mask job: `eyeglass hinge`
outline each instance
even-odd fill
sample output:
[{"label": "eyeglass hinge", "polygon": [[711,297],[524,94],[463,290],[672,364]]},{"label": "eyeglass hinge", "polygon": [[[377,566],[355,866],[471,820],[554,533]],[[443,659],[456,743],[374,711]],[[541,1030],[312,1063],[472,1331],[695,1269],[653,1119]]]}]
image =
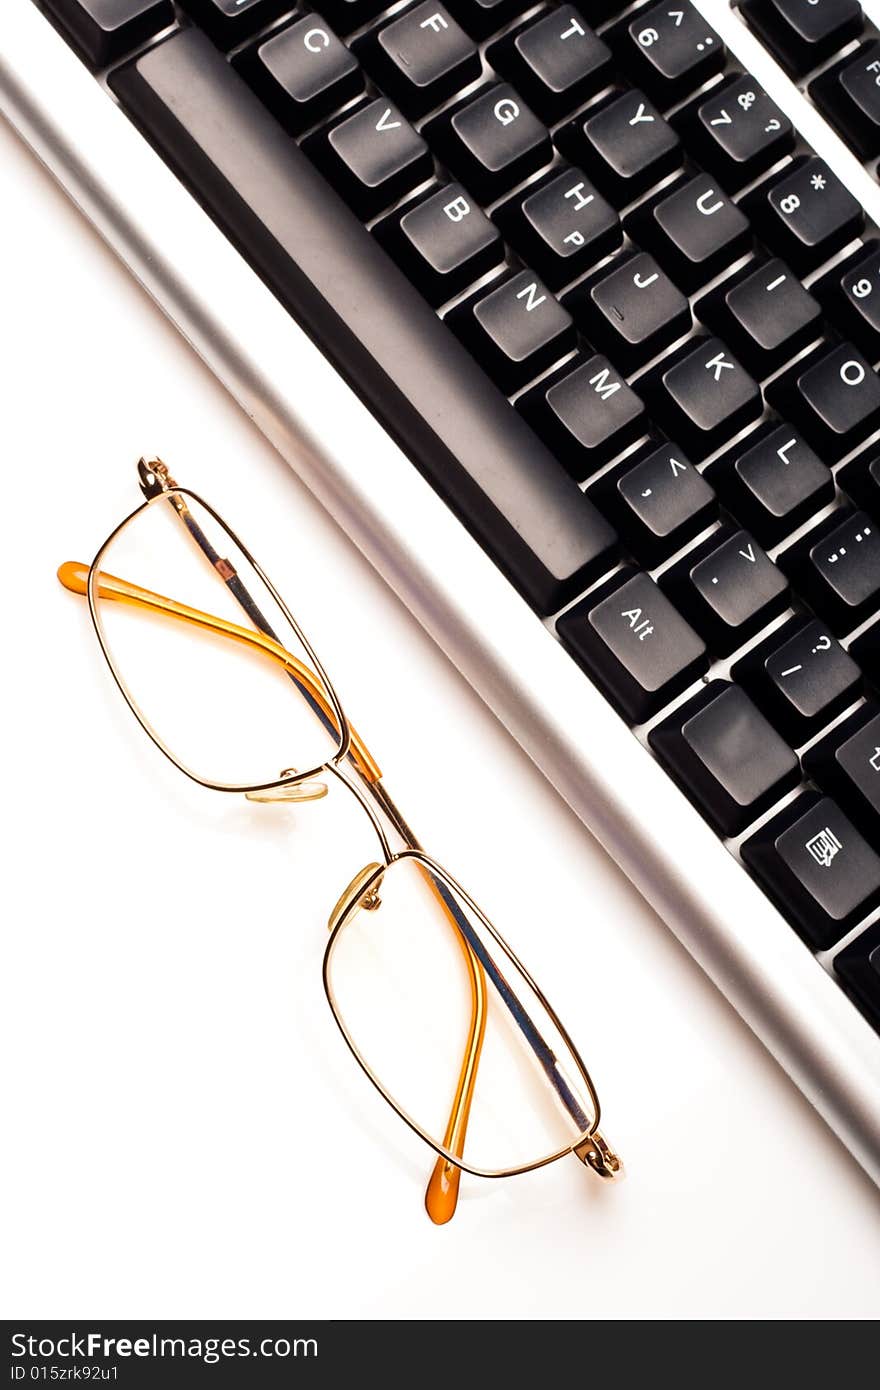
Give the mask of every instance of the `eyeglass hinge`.
[{"label": "eyeglass hinge", "polygon": [[591,1134],[572,1150],[577,1158],[601,1178],[611,1181],[623,1176],[623,1163],[610,1147],[598,1129]]}]

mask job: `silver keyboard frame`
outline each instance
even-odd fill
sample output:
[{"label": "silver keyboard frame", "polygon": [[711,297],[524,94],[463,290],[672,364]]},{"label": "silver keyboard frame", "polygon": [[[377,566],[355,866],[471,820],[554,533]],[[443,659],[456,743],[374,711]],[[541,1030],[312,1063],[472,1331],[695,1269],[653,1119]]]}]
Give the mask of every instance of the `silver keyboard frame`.
[{"label": "silver keyboard frame", "polygon": [[[0,110],[109,245],[517,740],[877,1183],[880,1179],[880,1039],[713,832],[314,346],[29,0],[3,0],[0,9]],[[806,137],[860,195],[880,224],[879,188],[721,0],[697,1],[745,69],[766,85]]]}]

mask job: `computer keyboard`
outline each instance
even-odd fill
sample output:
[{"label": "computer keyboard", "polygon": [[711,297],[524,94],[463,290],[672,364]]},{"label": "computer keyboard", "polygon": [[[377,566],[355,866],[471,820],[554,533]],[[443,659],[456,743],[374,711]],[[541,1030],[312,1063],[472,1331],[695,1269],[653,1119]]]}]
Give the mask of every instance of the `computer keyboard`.
[{"label": "computer keyboard", "polygon": [[[164,158],[436,488],[872,1022],[880,1028],[880,723],[880,309],[880,248],[863,206],[688,1],[533,5],[524,0],[456,0],[387,6],[380,0],[316,0],[311,10],[265,0],[42,0],[41,4]],[[876,35],[852,0],[755,0],[740,7],[748,22],[866,160],[868,127],[880,87],[866,80]]]}]

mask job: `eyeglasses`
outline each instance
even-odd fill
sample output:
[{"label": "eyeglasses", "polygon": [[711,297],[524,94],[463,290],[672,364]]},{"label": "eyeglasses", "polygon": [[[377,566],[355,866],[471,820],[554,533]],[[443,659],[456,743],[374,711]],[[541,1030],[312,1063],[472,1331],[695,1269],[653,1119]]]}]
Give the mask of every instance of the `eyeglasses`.
[{"label": "eyeglasses", "polygon": [[510,1176],[546,1165],[570,1153],[604,1180],[618,1176],[623,1166],[599,1131],[600,1109],[595,1086],[572,1040],[541,990],[477,904],[449,872],[425,853],[383,784],[380,768],[349,720],[315,651],[271,582],[235,534],[206,502],[175,483],[161,460],[137,464],[144,502],[113,531],[90,566],[68,561],[57,571],[64,588],[86,597],[99,643],[120,691],[149,737],[182,772],[203,786],[271,804],[303,803],[325,796],[332,780],[352,793],[376,834],[381,857],[359,870],[330,911],[322,980],[331,1009],[349,1049],[379,1093],[437,1155],[426,1191],[425,1206],[434,1223],[443,1224],[456,1212],[461,1171],[484,1177]]}]

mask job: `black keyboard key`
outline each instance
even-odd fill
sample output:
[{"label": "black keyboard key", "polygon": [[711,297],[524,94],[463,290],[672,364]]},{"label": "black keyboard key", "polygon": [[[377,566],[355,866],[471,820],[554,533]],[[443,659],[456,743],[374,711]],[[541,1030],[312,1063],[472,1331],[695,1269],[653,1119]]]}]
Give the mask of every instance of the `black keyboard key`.
[{"label": "black keyboard key", "polygon": [[880,713],[875,705],[863,705],[805,754],[804,765],[809,776],[824,790],[835,797],[873,843],[880,841]]},{"label": "black keyboard key", "polygon": [[502,83],[486,90],[453,112],[437,118],[429,128],[429,137],[451,168],[482,201],[491,202],[549,161],[552,155],[549,133],[512,87]]},{"label": "black keyboard key", "polygon": [[430,177],[434,169],[431,153],[421,136],[391,102],[383,98],[372,101],[330,128],[308,138],[303,147],[347,203],[363,218],[373,217]]},{"label": "black keyboard key", "polygon": [[647,574],[627,568],[614,576],[607,586],[587,597],[558,620],[556,629],[563,642],[626,719],[638,724],[660,710],[669,700],[693,683],[709,665],[705,645]]},{"label": "black keyboard key", "polygon": [[376,236],[433,306],[441,305],[502,262],[504,250],[499,231],[460,184],[448,184],[401,212],[396,212],[373,229]]},{"label": "black keyboard key", "polygon": [[699,98],[680,118],[681,127],[695,155],[725,187],[735,191],[753,180],[790,151],[794,145],[794,131],[790,120],[752,77],[742,75],[722,87],[714,87],[710,95]]},{"label": "black keyboard key", "polygon": [[572,318],[531,271],[522,271],[497,286],[452,310],[446,320],[501,387],[508,393],[515,391],[574,348],[576,336]]},{"label": "black keyboard key", "polygon": [[717,502],[713,488],[673,444],[652,444],[636,463],[630,458],[600,479],[590,494],[619,531],[627,547],[640,562],[653,565],[673,554],[683,543],[703,530],[716,518]]},{"label": "black keyboard key", "polygon": [[853,449],[880,425],[880,381],[870,364],[856,348],[846,342],[828,350],[820,349],[801,360],[768,388],[768,399],[777,410],[799,426],[808,440],[822,457],[834,462]]},{"label": "black keyboard key", "polygon": [[880,901],[880,858],[832,799],[807,793],[799,797],[742,845],[742,858],[799,935],[816,950],[829,949]]},{"label": "black keyboard key", "polygon": [[863,27],[862,9],[857,0],[740,0],[740,7],[746,19],[784,68],[794,76],[801,76],[833,55],[852,39],[859,36]]},{"label": "black keyboard key", "polygon": [[555,122],[602,88],[607,83],[611,67],[611,54],[606,44],[596,36],[573,5],[561,5],[491,47],[486,55],[493,67],[513,82],[539,116],[549,122]]},{"label": "black keyboard key", "polygon": [[516,195],[495,213],[495,218],[510,243],[529,265],[533,265],[551,288],[557,289],[619,246],[622,239],[622,228],[616,212],[579,170],[564,167],[536,185],[530,185],[525,194]]},{"label": "black keyboard key", "polygon": [[310,14],[241,53],[236,60],[236,65],[265,103],[292,134],[299,134],[364,91],[364,76],[356,59],[322,19]]},{"label": "black keyboard key", "polygon": [[834,960],[834,969],[847,992],[874,1027],[880,1030],[880,922],[876,922],[851,942]]},{"label": "black keyboard key", "polygon": [[768,180],[746,199],[746,208],[757,230],[771,247],[798,272],[806,273],[814,269],[861,232],[865,219],[864,208],[822,159],[811,156],[798,160],[792,168]]},{"label": "black keyboard key", "polygon": [[804,599],[840,634],[846,633],[866,619],[880,604],[880,528],[866,513],[837,510],[778,557],[779,561]]},{"label": "black keyboard key", "polygon": [[629,90],[616,96],[598,110],[576,120],[558,134],[560,149],[576,164],[582,164],[616,206],[624,206],[681,164],[682,154],[679,137],[644,94],[636,90]]},{"label": "black keyboard key", "polygon": [[700,693],[652,730],[648,740],[654,752],[717,831],[724,836],[737,835],[799,781],[800,771],[796,756],[740,687],[713,680]]},{"label": "black keyboard key", "polygon": [[675,0],[675,5],[664,0],[661,4],[641,9],[628,24],[617,47],[621,60],[636,81],[663,107],[668,107],[699,87],[725,65],[725,48],[719,37],[689,0]]},{"label": "black keyboard key", "polygon": [[381,88],[397,101],[403,110],[415,118],[423,115],[481,76],[482,66],[477,47],[444,7],[433,0],[425,0],[368,36],[357,48],[358,54]]},{"label": "black keyboard key", "polygon": [[862,45],[856,55],[850,54],[810,84],[810,95],[826,116],[839,131],[848,145],[864,160],[875,158],[880,152],[880,43],[873,41]]},{"label": "black keyboard key", "polygon": [[880,354],[880,249],[875,242],[860,247],[854,254],[838,264],[813,287],[814,293],[823,305],[836,328],[860,347],[873,362]]},{"label": "black keyboard key", "polygon": [[[448,7],[468,33],[479,40],[498,30],[529,7],[529,0],[448,0]],[[386,0],[382,0],[382,7],[385,8]]]},{"label": "black keyboard key", "polygon": [[752,242],[749,221],[738,206],[729,199],[707,175],[699,174],[659,196],[656,200],[639,208],[628,220],[627,229],[637,243],[653,253],[683,289],[691,291],[705,284],[748,250]]},{"label": "black keyboard key", "polygon": [[686,344],[641,384],[662,423],[671,437],[681,441],[691,456],[699,462],[760,414],[763,406],[760,388],[722,341],[714,338],[701,338]]},{"label": "black keyboard key", "polygon": [[748,436],[709,467],[708,476],[729,509],[748,526],[763,545],[775,545],[835,497],[834,476],[795,429],[785,423],[762,428]]},{"label": "black keyboard key", "polygon": [[590,341],[605,352],[626,374],[633,371],[691,329],[691,316],[688,300],[651,257],[643,252],[616,258],[588,281],[578,285],[563,300]]},{"label": "black keyboard key", "polygon": [[860,696],[863,683],[861,671],[852,658],[832,635],[825,624],[815,619],[793,618],[737,663],[731,673],[785,738],[795,746],[803,743]]},{"label": "black keyboard key", "polygon": [[290,8],[289,0],[179,0],[182,6],[208,35],[221,47],[228,49],[245,40]]},{"label": "black keyboard key", "polygon": [[45,7],[70,37],[91,67],[97,69],[112,62],[151,37],[173,21],[174,13],[171,0],[45,0]]},{"label": "black keyboard key", "polygon": [[123,105],[299,323],[328,355],[533,606],[546,614],[557,609],[610,569],[617,548],[614,532],[488,379],[474,368],[473,360],[229,65],[197,29],[180,30],[113,75],[111,82]]},{"label": "black keyboard key", "polygon": [[773,259],[757,264],[751,262],[742,270],[710,292],[695,305],[696,316],[708,327],[718,334],[762,376],[769,374],[798,353],[818,336],[822,315],[820,305],[781,260]]},{"label": "black keyboard key", "polygon": [[542,382],[517,402],[519,407],[570,473],[580,480],[585,479],[637,437],[644,427],[644,405],[604,356],[597,355],[571,369],[570,363],[550,380]]},{"label": "black keyboard key", "polygon": [[838,485],[857,506],[863,508],[875,518],[880,517],[880,458],[875,445],[867,452],[852,459],[837,475]]},{"label": "black keyboard key", "polygon": [[394,106],[383,98],[363,106],[334,125],[307,140],[303,147],[341,195],[362,218],[370,218],[396,201],[432,175],[434,165],[426,142]]},{"label": "black keyboard key", "polygon": [[713,651],[722,656],[729,654],[787,606],[789,589],[785,576],[747,532],[722,528],[689,553],[661,577],[661,585],[684,614],[705,637]]}]

